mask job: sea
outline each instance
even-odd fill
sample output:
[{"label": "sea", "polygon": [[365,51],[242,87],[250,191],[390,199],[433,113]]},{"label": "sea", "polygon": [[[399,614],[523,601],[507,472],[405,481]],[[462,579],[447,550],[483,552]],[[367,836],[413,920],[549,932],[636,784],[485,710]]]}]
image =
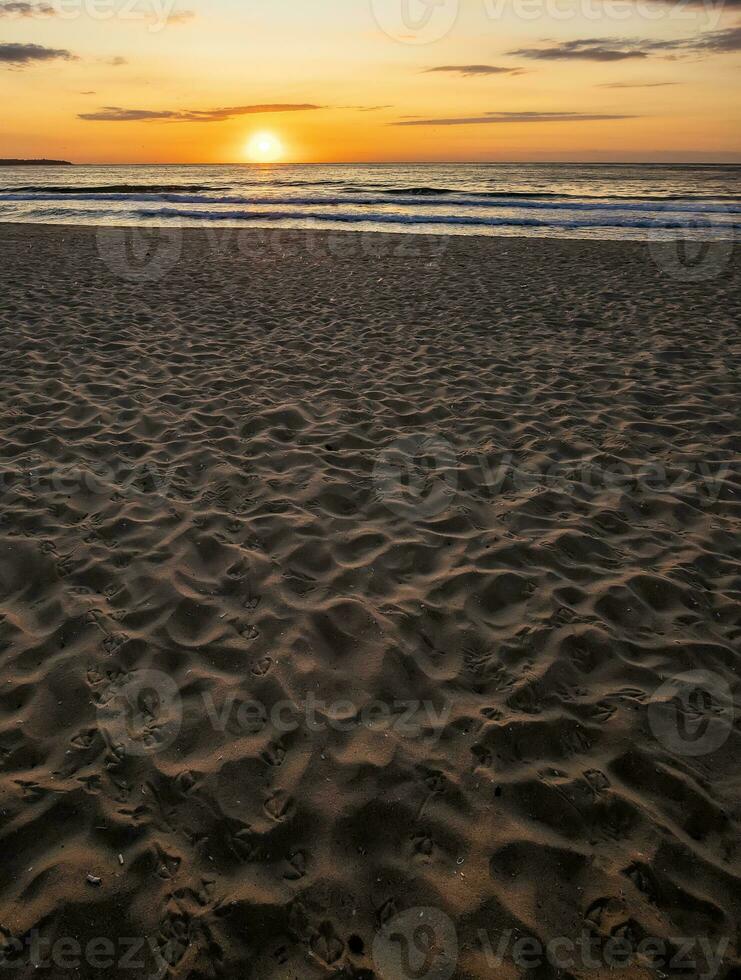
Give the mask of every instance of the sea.
[{"label": "sea", "polygon": [[0,221],[104,225],[215,225],[358,230],[426,234],[495,235],[619,240],[716,239],[738,240],[741,227],[741,164],[674,164],[478,163],[474,164],[194,165],[85,165],[0,168]]}]

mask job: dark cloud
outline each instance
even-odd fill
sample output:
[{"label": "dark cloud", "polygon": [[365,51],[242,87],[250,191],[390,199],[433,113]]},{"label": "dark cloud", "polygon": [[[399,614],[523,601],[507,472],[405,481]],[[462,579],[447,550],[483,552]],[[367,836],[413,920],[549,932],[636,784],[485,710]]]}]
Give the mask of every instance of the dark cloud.
[{"label": "dark cloud", "polygon": [[78,118],[88,121],[109,121],[113,122],[150,121],[156,120],[186,122],[217,122],[227,120],[233,117],[252,114],[303,111],[321,109],[321,106],[310,104],[263,104],[201,110],[155,110],[129,109],[112,106],[104,107],[96,112],[80,114]]},{"label": "dark cloud", "polygon": [[635,38],[612,39],[608,38],[579,39],[559,42],[541,47],[510,50],[509,55],[541,60],[587,60],[609,62],[630,59],[644,59],[651,56],[664,56],[671,59],[684,56],[719,54],[741,50],[741,25],[735,27],[703,33],[682,39],[658,40]]},{"label": "dark cloud", "polygon": [[78,118],[88,121],[122,121],[120,122],[147,120],[159,120],[177,118],[177,113],[169,111],[158,111],[127,109],[116,107],[106,107],[96,112],[79,114]]},{"label": "dark cloud", "polygon": [[741,24],[734,27],[705,33],[699,36],[691,50],[699,52],[722,53],[741,51]]},{"label": "dark cloud", "polygon": [[614,41],[607,39],[586,39],[559,42],[553,45],[540,48],[525,48],[513,50],[509,54],[532,59],[547,60],[567,60],[578,59],[604,61],[614,61],[635,58],[643,58],[647,56],[647,52],[640,47],[642,42]]},{"label": "dark cloud", "polygon": [[505,67],[489,65],[460,65],[438,66],[426,70],[426,73],[451,73],[466,77],[485,76],[503,74],[507,74],[516,75],[525,73],[526,69]]},{"label": "dark cloud", "polygon": [[15,66],[24,66],[36,62],[43,62],[55,60],[65,60],[69,61],[78,60],[69,50],[49,48],[36,44],[14,43],[0,43],[0,64]]},{"label": "dark cloud", "polygon": [[[21,17],[25,18],[36,17],[49,17],[56,16],[58,12],[53,5],[43,0],[4,0],[0,0],[0,17]],[[172,12],[166,18],[167,24],[180,25],[188,23],[196,17],[195,11],[187,10]]]},{"label": "dark cloud", "polygon": [[642,83],[620,82],[614,82],[612,83],[602,83],[597,85],[597,87],[609,89],[624,89],[651,88],[673,86],[681,84],[677,82],[658,82]]},{"label": "dark cloud", "polygon": [[43,2],[24,2],[24,0],[9,0],[9,2],[0,3],[0,18],[9,16],[22,17],[49,16],[54,16],[56,12],[54,8],[50,4]]},{"label": "dark cloud", "polygon": [[[694,7],[701,7],[704,11],[714,13],[717,11],[721,12],[725,9],[735,10],[741,7],[741,0],[687,0],[687,5]],[[675,5],[676,0],[663,0],[664,3]]]},{"label": "dark cloud", "polygon": [[126,58],[122,56],[117,56],[112,58],[105,60],[105,64],[114,67],[118,67],[123,66],[129,64]]},{"label": "dark cloud", "polygon": [[617,120],[638,118],[632,115],[597,113],[565,112],[488,112],[483,115],[458,117],[427,118],[404,121],[398,121],[392,124],[398,126],[461,125],[515,123],[532,123],[607,120]]}]

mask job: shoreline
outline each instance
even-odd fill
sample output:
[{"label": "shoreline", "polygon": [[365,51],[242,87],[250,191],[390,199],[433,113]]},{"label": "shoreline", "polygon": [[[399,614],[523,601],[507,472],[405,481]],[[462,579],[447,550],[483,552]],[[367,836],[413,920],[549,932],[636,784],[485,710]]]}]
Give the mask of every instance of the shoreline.
[{"label": "shoreline", "polygon": [[[253,226],[227,221],[195,225],[144,223],[138,222],[107,224],[53,222],[47,221],[0,221],[0,228],[29,230],[38,228],[82,233],[86,231],[96,235],[105,229],[113,233],[158,232],[165,238],[172,232],[185,239],[193,233],[200,234],[217,242],[224,237],[224,232],[236,233],[242,236],[259,238],[304,237],[308,239],[332,239],[355,236],[359,238],[417,239],[437,242],[462,241],[543,244],[557,246],[612,246],[639,247],[650,251],[655,248],[658,255],[682,249],[685,243],[692,245],[706,245],[717,252],[720,271],[711,270],[706,279],[723,278],[727,267],[732,264],[741,247],[741,239],[693,237],[691,229],[682,229],[682,234],[675,239],[607,238],[528,234],[523,227],[511,233],[499,232],[487,234],[427,230],[359,229],[351,226],[306,228],[271,224]],[[682,282],[682,269],[676,269],[676,262],[671,262],[674,269],[670,276]]]},{"label": "shoreline", "polygon": [[[726,245],[733,249],[741,246],[741,238],[718,235],[718,226],[711,226],[709,230],[696,227],[690,223],[665,230],[676,233],[676,237],[656,238],[645,238],[645,230],[632,226],[610,226],[611,234],[604,235],[602,226],[594,226],[601,236],[581,234],[586,228],[565,230],[559,235],[555,227],[543,227],[543,234],[538,227],[525,224],[481,225],[492,229],[487,233],[465,230],[472,225],[448,225],[432,222],[399,222],[398,230],[388,224],[379,228],[357,228],[362,220],[347,222],[338,220],[333,228],[328,220],[314,227],[304,227],[297,225],[279,225],[276,221],[261,225],[249,225],[235,218],[187,224],[188,218],[170,223],[160,223],[154,218],[147,220],[136,218],[123,223],[93,222],[78,224],[60,221],[0,221],[0,226],[20,227],[113,229],[117,230],[148,229],[174,230],[178,232],[200,231],[218,237],[224,230],[247,234],[271,234],[276,237],[288,233],[310,236],[363,235],[436,239],[515,240],[554,242],[625,244],[674,247],[684,242],[707,244],[722,247]],[[374,224],[374,219],[367,219],[367,224]],[[432,230],[437,226],[444,230]]]}]

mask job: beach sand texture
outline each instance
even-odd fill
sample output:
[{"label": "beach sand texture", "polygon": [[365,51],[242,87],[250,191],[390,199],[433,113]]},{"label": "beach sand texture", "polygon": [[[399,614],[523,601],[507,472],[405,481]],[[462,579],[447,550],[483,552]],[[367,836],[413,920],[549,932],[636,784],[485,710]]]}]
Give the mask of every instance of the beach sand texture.
[{"label": "beach sand texture", "polygon": [[[687,282],[668,273],[674,252],[631,243],[389,236],[186,231],[158,279],[156,242],[142,280],[122,277],[116,234],[85,228],[1,226],[2,273],[0,609],[0,937],[14,948],[14,977],[38,977],[28,939],[112,942],[108,977],[244,978],[391,977],[394,954],[388,935],[409,910],[435,909],[454,925],[454,965],[430,966],[413,931],[406,939],[413,970],[397,978],[688,976],[635,960],[620,974],[606,967],[491,964],[483,937],[578,938],[705,937],[725,945],[718,977],[738,978],[741,910],[741,738],[737,710],[741,637],[739,252],[724,256],[719,275]],[[678,675],[699,671],[718,697],[683,702]],[[122,963],[121,939],[141,940],[139,972]],[[78,966],[48,976],[99,977],[87,953]]]}]

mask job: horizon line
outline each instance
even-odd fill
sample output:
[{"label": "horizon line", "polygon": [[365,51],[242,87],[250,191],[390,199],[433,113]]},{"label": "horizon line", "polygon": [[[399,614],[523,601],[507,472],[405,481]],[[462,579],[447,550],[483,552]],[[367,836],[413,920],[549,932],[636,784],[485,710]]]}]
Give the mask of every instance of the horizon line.
[{"label": "horizon line", "polygon": [[[117,162],[62,161],[73,166],[140,166],[203,167],[236,166],[266,169],[274,167],[301,166],[438,166],[461,165],[469,166],[478,165],[588,165],[611,166],[639,165],[658,166],[692,165],[697,166],[713,166],[722,165],[741,166],[741,154],[738,159],[724,160],[630,160],[587,160],[583,159],[565,160],[425,160],[373,160],[351,161],[340,160],[326,161],[282,161],[264,162],[236,160],[232,161],[204,162],[121,161]],[[24,158],[31,162],[41,162],[47,158]]]}]

